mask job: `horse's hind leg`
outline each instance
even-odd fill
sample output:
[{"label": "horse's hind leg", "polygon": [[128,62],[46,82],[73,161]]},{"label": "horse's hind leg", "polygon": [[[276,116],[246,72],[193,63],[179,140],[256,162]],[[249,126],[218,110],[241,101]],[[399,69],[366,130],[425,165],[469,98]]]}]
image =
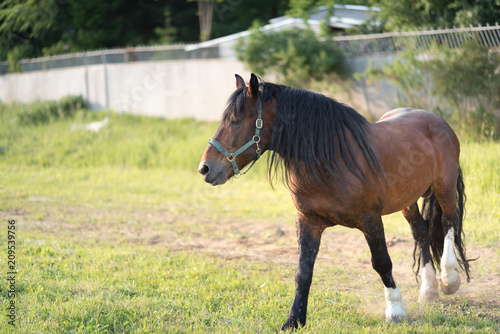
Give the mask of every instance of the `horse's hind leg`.
[{"label": "horse's hind leg", "polygon": [[453,227],[451,226],[446,233],[445,239],[444,243],[443,254],[441,261],[441,289],[443,293],[448,295],[453,294],[458,290],[461,284],[461,280],[460,275],[461,269],[457,260],[454,250],[454,244],[455,232]]},{"label": "horse's hind leg", "polygon": [[386,304],[387,302],[386,315],[386,322],[395,322],[397,323],[406,320],[407,316],[405,312],[405,308],[399,288],[395,284],[392,274],[392,262],[388,253],[381,216],[377,217],[371,217],[364,222],[364,229],[365,237],[368,243],[371,253],[372,265],[375,270],[380,276],[384,285]]},{"label": "horse's hind leg", "polygon": [[[435,270],[433,265],[430,251],[429,236],[429,229],[422,217],[419,211],[417,203],[413,203],[410,207],[403,209],[402,213],[410,225],[412,233],[416,243],[415,247],[420,247],[422,263],[422,281],[420,289],[419,300],[422,303],[431,303],[439,299],[437,288],[438,286]],[[420,268],[420,263],[416,263],[418,268]],[[420,261],[420,259],[416,259],[415,261]],[[418,274],[418,270],[417,268],[416,274]],[[414,254],[414,260],[415,258],[415,252]]]},{"label": "horse's hind leg", "polygon": [[457,209],[457,197],[456,190],[457,174],[450,173],[454,178],[453,182],[449,176],[442,179],[433,186],[433,190],[437,200],[442,210],[442,224],[444,235],[444,243],[440,266],[441,266],[441,289],[443,293],[448,295],[455,293],[459,289],[461,282],[460,274],[461,270],[454,250],[455,238],[460,237],[461,226],[462,222]]}]

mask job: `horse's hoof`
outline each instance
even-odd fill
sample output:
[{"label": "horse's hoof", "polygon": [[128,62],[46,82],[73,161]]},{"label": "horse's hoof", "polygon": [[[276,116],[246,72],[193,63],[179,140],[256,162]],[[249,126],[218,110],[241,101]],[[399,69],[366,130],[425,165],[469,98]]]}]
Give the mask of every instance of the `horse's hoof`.
[{"label": "horse's hoof", "polygon": [[433,289],[433,290],[420,291],[419,299],[418,301],[422,304],[431,304],[438,300],[439,300],[439,295],[437,290]]},{"label": "horse's hoof", "polygon": [[407,316],[404,308],[404,304],[400,303],[398,306],[398,304],[389,306],[386,310],[386,322],[389,323],[399,323],[404,322],[407,320]]},{"label": "horse's hoof", "polygon": [[438,282],[436,278],[436,274],[431,262],[428,262],[422,270],[422,281],[420,289],[419,300],[420,304],[431,304],[439,299],[438,288]]},{"label": "horse's hoof", "polygon": [[393,288],[389,288],[385,287],[385,297],[387,304],[386,313],[385,311],[386,319],[386,323],[399,323],[403,321],[406,321],[407,317],[405,310],[405,305],[403,300],[401,296],[401,293],[398,287]]},{"label": "horse's hoof", "polygon": [[299,324],[298,320],[289,320],[282,326],[281,331],[294,331],[299,328]]},{"label": "horse's hoof", "polygon": [[407,321],[407,317],[405,313],[404,315],[393,315],[389,317],[386,317],[386,323],[393,323],[397,324],[399,323],[406,322]]},{"label": "horse's hoof", "polygon": [[457,270],[453,269],[451,269],[444,275],[442,275],[440,285],[441,291],[446,295],[450,295],[455,293],[459,290],[461,283],[461,279]]}]

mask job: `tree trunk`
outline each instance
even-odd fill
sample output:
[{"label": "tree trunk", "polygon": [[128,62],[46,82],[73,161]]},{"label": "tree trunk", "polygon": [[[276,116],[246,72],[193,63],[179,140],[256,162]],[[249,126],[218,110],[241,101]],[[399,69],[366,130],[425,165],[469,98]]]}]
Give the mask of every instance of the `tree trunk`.
[{"label": "tree trunk", "polygon": [[198,12],[200,24],[200,40],[203,41],[210,39],[211,32],[212,26],[213,10],[215,1],[203,1],[199,0],[198,3]]}]

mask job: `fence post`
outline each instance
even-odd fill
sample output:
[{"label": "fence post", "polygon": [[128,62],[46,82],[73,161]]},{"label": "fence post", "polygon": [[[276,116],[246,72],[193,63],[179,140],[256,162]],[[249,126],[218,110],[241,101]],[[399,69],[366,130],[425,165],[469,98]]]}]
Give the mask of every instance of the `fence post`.
[{"label": "fence post", "polygon": [[101,54],[101,58],[104,66],[103,70],[104,72],[104,76],[105,94],[105,106],[107,110],[109,107],[109,98],[108,83],[107,64],[106,54],[104,52]]},{"label": "fence post", "polygon": [[84,74],[85,94],[85,98],[87,107],[90,109],[90,100],[89,91],[88,72],[88,65],[87,52],[84,52],[83,56],[84,70]]}]

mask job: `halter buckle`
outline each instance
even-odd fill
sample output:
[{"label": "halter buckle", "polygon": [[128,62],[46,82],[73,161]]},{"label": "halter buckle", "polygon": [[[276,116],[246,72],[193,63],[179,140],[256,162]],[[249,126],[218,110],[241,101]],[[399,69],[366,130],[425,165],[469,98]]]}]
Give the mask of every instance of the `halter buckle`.
[{"label": "halter buckle", "polygon": [[259,118],[257,119],[256,120],[256,128],[258,129],[262,129],[263,125],[263,120]]},{"label": "halter buckle", "polygon": [[231,161],[235,160],[235,155],[234,157],[233,153],[228,153],[230,154],[226,157],[229,162],[233,162]]}]

